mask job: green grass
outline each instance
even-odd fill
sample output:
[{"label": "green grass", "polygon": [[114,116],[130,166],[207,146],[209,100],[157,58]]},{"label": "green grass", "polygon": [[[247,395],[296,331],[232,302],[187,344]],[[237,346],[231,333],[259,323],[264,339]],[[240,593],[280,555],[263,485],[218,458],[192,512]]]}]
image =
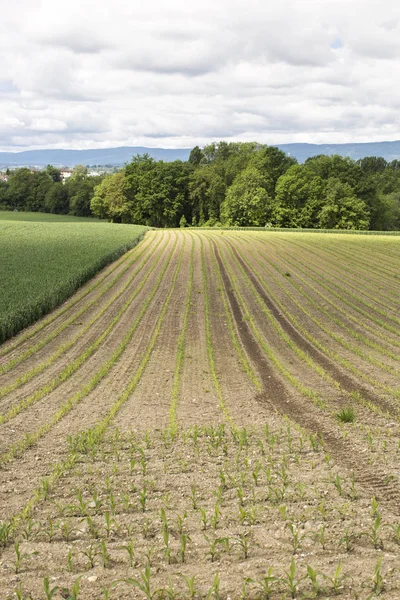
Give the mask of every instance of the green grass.
[{"label": "green grass", "polygon": [[97,218],[83,217],[78,217],[67,215],[52,214],[48,213],[15,211],[4,211],[0,210],[0,222],[5,220],[10,221],[46,222],[76,223],[81,222],[98,224],[103,223],[107,223],[107,221],[101,221]]},{"label": "green grass", "polygon": [[[81,285],[106,265],[134,246],[140,240],[147,228],[142,226],[113,224],[66,217],[67,222],[53,222],[17,221],[9,220],[6,212],[0,212],[0,343],[7,339],[45,314],[64,301]],[[30,213],[10,213],[25,216]]]}]

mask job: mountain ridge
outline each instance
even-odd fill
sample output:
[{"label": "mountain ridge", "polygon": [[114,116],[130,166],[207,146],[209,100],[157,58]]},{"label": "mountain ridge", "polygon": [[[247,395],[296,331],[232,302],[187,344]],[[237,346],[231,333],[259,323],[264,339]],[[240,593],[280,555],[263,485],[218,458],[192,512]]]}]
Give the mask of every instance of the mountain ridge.
[{"label": "mountain ridge", "polygon": [[[191,148],[178,149],[158,148],[151,148],[140,146],[122,146],[108,148],[84,150],[54,149],[44,149],[15,152],[0,152],[0,167],[37,166],[43,166],[50,164],[57,166],[73,167],[78,164],[93,165],[104,165],[121,166],[130,161],[134,155],[147,153],[155,159],[169,162],[175,160],[188,160]],[[301,163],[310,157],[320,154],[347,156],[355,160],[370,156],[381,156],[389,162],[396,159],[400,159],[400,139],[399,141],[334,144],[320,144],[294,143],[273,145],[294,157]]]}]

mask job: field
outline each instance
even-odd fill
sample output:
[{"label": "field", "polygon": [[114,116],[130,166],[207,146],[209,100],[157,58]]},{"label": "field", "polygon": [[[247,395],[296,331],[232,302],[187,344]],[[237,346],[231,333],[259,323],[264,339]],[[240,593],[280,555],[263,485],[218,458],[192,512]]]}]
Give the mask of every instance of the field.
[{"label": "field", "polygon": [[142,242],[105,269],[50,315],[0,346],[0,463],[1,467],[0,580],[1,598],[66,599],[91,600],[141,598],[284,599],[337,598],[343,599],[400,598],[399,372],[400,239],[396,237],[268,232],[165,230],[148,232]]},{"label": "field", "polygon": [[[20,213],[0,212],[0,270],[1,276],[0,299],[0,343],[39,318],[66,299],[81,285],[106,265],[134,246],[147,229],[144,227],[112,224],[81,218],[44,215],[37,213]],[[12,221],[10,217],[19,219]]]}]

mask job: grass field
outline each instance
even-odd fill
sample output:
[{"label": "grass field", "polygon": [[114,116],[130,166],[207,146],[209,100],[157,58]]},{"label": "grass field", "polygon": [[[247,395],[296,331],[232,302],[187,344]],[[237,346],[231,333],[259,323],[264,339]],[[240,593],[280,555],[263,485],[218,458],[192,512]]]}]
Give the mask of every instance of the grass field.
[{"label": "grass field", "polygon": [[395,237],[266,232],[165,230],[148,232],[143,241],[84,286],[60,308],[0,347],[0,550],[0,587],[3,598],[95,600],[139,598],[286,599],[400,599],[399,365],[400,239]]},{"label": "grass field", "polygon": [[100,221],[99,219],[83,217],[79,217],[46,213],[17,211],[0,211],[0,221],[16,221],[39,222],[50,222],[73,223],[83,222],[84,223],[96,223],[94,224],[106,223],[106,221]]},{"label": "grass field", "polygon": [[[35,213],[12,213],[0,212],[0,343],[31,323],[65,300],[81,285],[107,264],[135,245],[146,230],[145,226],[117,225],[86,219],[63,218]],[[10,220],[10,216],[18,215],[18,221]]]}]

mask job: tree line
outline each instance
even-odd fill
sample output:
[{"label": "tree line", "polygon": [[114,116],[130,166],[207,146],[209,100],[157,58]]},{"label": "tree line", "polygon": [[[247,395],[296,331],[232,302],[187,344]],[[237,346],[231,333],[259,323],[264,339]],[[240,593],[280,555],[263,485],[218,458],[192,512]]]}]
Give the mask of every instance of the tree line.
[{"label": "tree line", "polygon": [[60,170],[49,165],[43,171],[33,171],[28,168],[15,169],[7,172],[8,177],[7,181],[0,180],[0,209],[63,214],[88,217],[93,215],[90,206],[94,193],[95,188],[99,185],[103,178],[99,176],[88,176],[88,169],[80,164],[74,169],[71,177],[63,183]]},{"label": "tree line", "polygon": [[22,186],[13,181],[21,170],[28,181],[28,173],[23,169],[13,172],[8,183],[0,186],[0,207],[6,204],[27,210],[44,210],[50,212],[64,212],[84,216],[92,215],[115,222],[134,223],[157,227],[200,226],[244,226],[347,229],[400,230],[400,160],[389,162],[380,157],[369,157],[355,161],[347,157],[322,155],[310,158],[302,165],[276,147],[250,143],[234,143],[220,142],[207,145],[202,149],[194,147],[187,162],[178,161],[170,162],[157,161],[146,155],[137,156],[119,172],[102,178],[90,177],[79,172],[64,184],[55,180],[56,174],[52,166],[30,178],[36,184]]}]

